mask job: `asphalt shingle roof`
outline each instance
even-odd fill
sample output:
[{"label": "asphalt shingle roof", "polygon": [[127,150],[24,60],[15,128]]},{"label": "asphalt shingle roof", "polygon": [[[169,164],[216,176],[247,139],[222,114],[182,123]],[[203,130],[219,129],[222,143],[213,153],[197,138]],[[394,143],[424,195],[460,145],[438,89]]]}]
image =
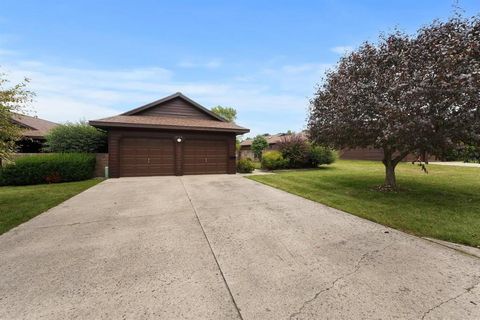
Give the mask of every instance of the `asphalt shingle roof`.
[{"label": "asphalt shingle roof", "polygon": [[116,116],[90,121],[90,124],[101,127],[137,127],[152,128],[175,129],[200,130],[209,131],[219,131],[244,133],[249,131],[249,130],[234,123],[215,120],[196,119],[184,117],[143,116],[127,115],[119,115]]},{"label": "asphalt shingle roof", "polygon": [[24,137],[35,138],[42,138],[52,129],[58,125],[58,124],[50,121],[26,115],[14,113],[12,117],[12,120],[19,125],[25,129],[21,132]]}]

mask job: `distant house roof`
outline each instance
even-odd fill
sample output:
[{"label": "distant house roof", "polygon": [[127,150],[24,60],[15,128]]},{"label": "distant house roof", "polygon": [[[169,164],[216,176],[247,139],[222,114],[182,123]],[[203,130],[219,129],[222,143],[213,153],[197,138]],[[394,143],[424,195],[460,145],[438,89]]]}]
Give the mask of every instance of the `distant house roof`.
[{"label": "distant house roof", "polygon": [[[269,145],[274,145],[282,141],[282,138],[290,136],[290,134],[283,133],[279,133],[279,134],[264,136],[267,141]],[[253,139],[249,139],[241,142],[239,146],[244,147],[246,148],[250,147],[253,141]],[[300,134],[303,138],[307,139],[306,133],[305,132],[301,132],[297,134]]]},{"label": "distant house roof", "polygon": [[35,117],[30,116],[16,113],[13,112],[12,121],[18,125],[23,128],[22,136],[29,138],[43,139],[48,132],[52,129],[59,125],[53,122]]},{"label": "distant house roof", "polygon": [[103,128],[120,127],[137,128],[160,129],[190,130],[203,131],[230,132],[241,134],[249,132],[249,129],[240,126],[232,122],[229,122],[222,117],[215,114],[211,111],[192,100],[181,93],[179,92],[153,102],[118,115],[101,119],[88,121],[93,126]]}]

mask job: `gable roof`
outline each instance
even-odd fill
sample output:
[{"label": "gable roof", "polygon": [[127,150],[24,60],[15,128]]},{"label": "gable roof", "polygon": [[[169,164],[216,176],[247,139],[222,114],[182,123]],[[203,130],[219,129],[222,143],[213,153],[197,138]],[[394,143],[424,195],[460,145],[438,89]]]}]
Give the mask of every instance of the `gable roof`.
[{"label": "gable roof", "polygon": [[126,112],[121,114],[123,116],[129,116],[134,115],[140,112],[156,107],[161,104],[174,99],[178,98],[182,99],[190,104],[194,107],[212,117],[220,121],[228,122],[227,120],[211,111],[184,95],[180,92],[176,92],[176,93],[171,95],[155,101],[139,107]]},{"label": "gable roof", "polygon": [[42,138],[52,129],[59,125],[58,124],[50,121],[22,114],[12,113],[12,121],[24,129],[22,132],[22,136],[30,138]]},{"label": "gable roof", "polygon": [[[240,134],[246,133],[250,131],[249,129],[242,127],[219,116],[187,97],[178,91],[177,93],[115,116],[96,120],[89,121],[90,125],[101,128],[110,128],[114,127],[119,128],[136,128],[159,129],[182,130],[211,131],[214,132],[228,132]],[[208,115],[207,119],[192,118],[186,117],[145,115],[139,114],[151,108],[155,108],[161,104],[176,98],[183,99],[195,108]]]}]

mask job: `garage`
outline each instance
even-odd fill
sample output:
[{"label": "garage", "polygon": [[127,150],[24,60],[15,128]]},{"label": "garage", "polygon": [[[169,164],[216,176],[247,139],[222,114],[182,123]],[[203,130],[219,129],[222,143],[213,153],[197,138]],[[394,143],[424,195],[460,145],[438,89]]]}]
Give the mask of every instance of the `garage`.
[{"label": "garage", "polygon": [[236,136],[250,131],[248,129],[227,121],[179,92],[172,95],[113,117],[90,121],[90,125],[108,131],[109,169],[110,177],[162,176],[167,175],[202,174],[236,174]]}]

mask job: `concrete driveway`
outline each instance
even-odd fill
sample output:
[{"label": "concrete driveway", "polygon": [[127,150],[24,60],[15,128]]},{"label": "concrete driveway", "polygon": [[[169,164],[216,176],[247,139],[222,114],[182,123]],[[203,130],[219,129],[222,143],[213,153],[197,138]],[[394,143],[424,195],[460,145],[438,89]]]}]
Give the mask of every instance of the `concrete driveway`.
[{"label": "concrete driveway", "polygon": [[480,259],[419,238],[404,234],[238,176],[217,175],[211,176],[157,177],[110,179],[84,192],[0,237],[0,319],[101,319],[405,319],[480,319]]}]

